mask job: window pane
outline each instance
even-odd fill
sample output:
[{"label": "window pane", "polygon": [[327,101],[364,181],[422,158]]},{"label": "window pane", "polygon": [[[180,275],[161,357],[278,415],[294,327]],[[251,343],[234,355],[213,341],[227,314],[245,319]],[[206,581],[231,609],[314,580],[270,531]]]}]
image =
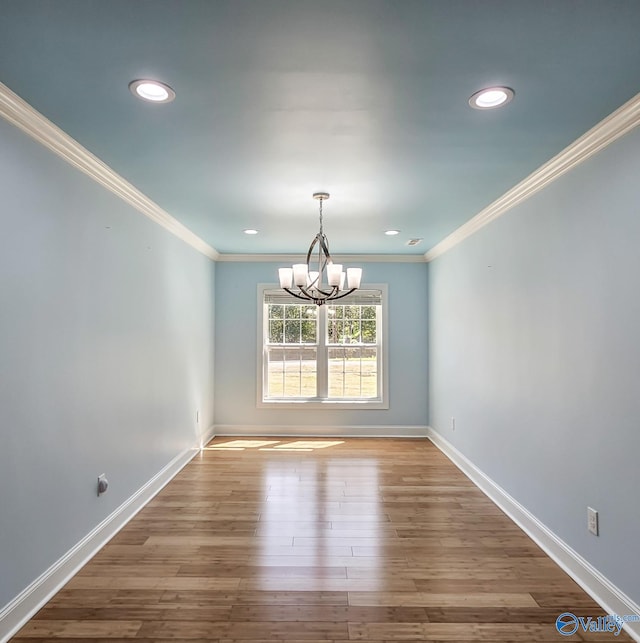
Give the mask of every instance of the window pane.
[{"label": "window pane", "polygon": [[266,351],[268,380],[266,389],[266,396],[271,397],[281,397],[284,393],[284,349],[271,347]]},{"label": "window pane", "polygon": [[281,305],[269,304],[269,317],[273,319],[282,319],[284,315],[283,306]]},{"label": "window pane", "polygon": [[285,319],[300,319],[300,312],[301,306],[296,304],[291,305],[285,305]]},{"label": "window pane", "polygon": [[376,344],[376,323],[375,319],[373,320],[365,320],[361,322],[362,340],[363,343],[369,343]]},{"label": "window pane", "polygon": [[355,320],[344,319],[346,320],[336,322],[334,335],[329,337],[329,342],[348,345],[354,342],[360,342],[360,322]]},{"label": "window pane", "polygon": [[284,322],[281,320],[271,320],[269,323],[269,343],[282,343],[284,337],[283,333],[284,329]]},{"label": "window pane", "polygon": [[362,306],[362,318],[365,319],[370,319],[375,320],[376,318],[376,313],[375,306]]},{"label": "window pane", "polygon": [[335,320],[329,328],[329,332],[328,341],[333,344],[342,343],[343,337],[343,322],[339,320]]},{"label": "window pane", "polygon": [[317,306],[309,307],[302,306],[302,318],[305,319],[311,319],[315,320],[317,317]]},{"label": "window pane", "polygon": [[296,344],[300,342],[300,338],[301,322],[298,320],[290,319],[286,319],[284,323],[285,323],[285,343],[296,343]]},{"label": "window pane", "polygon": [[317,325],[315,319],[311,320],[306,320],[306,319],[302,321],[302,343],[316,343],[316,331]]},{"label": "window pane", "polygon": [[351,320],[346,322],[345,323],[345,334],[344,343],[360,342],[360,324],[359,320]]},{"label": "window pane", "polygon": [[329,344],[342,344],[346,345],[357,343],[375,344],[377,339],[377,321],[376,306],[370,305],[339,305],[328,307],[327,335]]},{"label": "window pane", "polygon": [[307,347],[303,348],[295,347],[269,347],[267,351],[268,369],[267,397],[289,398],[304,397],[315,397],[317,388],[316,348]]},{"label": "window pane", "polygon": [[350,347],[329,348],[329,367],[328,371],[329,381],[329,397],[338,398],[375,398],[377,394],[377,347]]},{"label": "window pane", "polygon": [[335,339],[337,331],[337,322],[334,318],[328,317],[327,326],[327,339],[328,343],[335,343]]}]

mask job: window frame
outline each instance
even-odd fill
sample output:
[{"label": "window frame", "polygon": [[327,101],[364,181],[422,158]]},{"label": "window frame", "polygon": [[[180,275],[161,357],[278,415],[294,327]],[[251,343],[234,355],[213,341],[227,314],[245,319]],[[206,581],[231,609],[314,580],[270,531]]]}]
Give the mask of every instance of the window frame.
[{"label": "window frame", "polygon": [[[381,410],[389,409],[388,361],[388,284],[363,284],[360,290],[377,290],[381,292],[380,318],[377,330],[378,364],[378,397],[366,399],[334,399],[315,397],[287,398],[274,398],[270,399],[265,397],[267,360],[265,358],[265,337],[268,337],[268,317],[265,313],[267,307],[264,302],[265,292],[272,290],[281,290],[277,284],[258,284],[257,293],[257,365],[256,374],[257,408],[286,409],[302,409]],[[330,347],[327,341],[326,325],[320,317],[318,321],[317,352],[317,372],[320,379],[322,370],[324,379],[328,382],[325,372],[328,366],[327,355]],[[336,305],[349,305],[349,296],[335,302]],[[291,303],[302,303],[292,297]]]}]

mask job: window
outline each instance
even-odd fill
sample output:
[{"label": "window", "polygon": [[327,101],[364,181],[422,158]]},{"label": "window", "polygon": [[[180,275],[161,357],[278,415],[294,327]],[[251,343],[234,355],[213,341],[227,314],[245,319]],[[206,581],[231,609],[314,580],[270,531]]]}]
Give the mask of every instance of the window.
[{"label": "window", "polygon": [[302,404],[323,407],[334,404],[344,408],[387,408],[385,329],[386,308],[385,301],[386,287],[381,286],[362,289],[332,304],[320,306],[305,303],[274,287],[261,286],[259,290],[259,305],[262,313],[259,322],[259,344],[262,350],[259,365],[258,403],[261,407],[277,404],[279,408],[288,403],[294,406]]}]

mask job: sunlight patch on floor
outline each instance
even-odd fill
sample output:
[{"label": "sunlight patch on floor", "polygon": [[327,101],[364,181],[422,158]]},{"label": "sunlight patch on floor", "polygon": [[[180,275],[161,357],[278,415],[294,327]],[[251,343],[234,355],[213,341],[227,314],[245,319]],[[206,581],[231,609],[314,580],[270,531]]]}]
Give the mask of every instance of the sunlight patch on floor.
[{"label": "sunlight patch on floor", "polygon": [[244,440],[240,439],[218,444],[204,448],[207,450],[243,450],[247,448],[258,448],[274,444],[278,444],[279,440]]},{"label": "sunlight patch on floor", "polygon": [[298,441],[276,446],[275,449],[313,449],[311,450],[327,448],[345,443],[342,441],[321,441],[315,440],[311,441],[299,440]]},{"label": "sunlight patch on floor", "polygon": [[296,440],[292,442],[283,442],[279,440],[250,440],[238,439],[223,443],[216,443],[211,446],[203,447],[203,450],[232,451],[242,451],[246,449],[258,449],[261,451],[297,451],[306,452],[333,447],[344,443],[344,441],[334,440]]},{"label": "sunlight patch on floor", "polygon": [[294,448],[296,447],[290,448],[285,445],[279,447],[270,447],[258,449],[261,451],[284,452],[284,451],[299,452],[311,452],[314,450],[310,448]]}]

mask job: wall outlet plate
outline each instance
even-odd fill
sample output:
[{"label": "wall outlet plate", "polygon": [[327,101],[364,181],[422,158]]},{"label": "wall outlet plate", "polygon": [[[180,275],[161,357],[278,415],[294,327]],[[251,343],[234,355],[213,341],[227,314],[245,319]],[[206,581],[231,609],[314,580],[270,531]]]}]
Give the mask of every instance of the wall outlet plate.
[{"label": "wall outlet plate", "polygon": [[587,527],[589,532],[596,536],[599,536],[599,529],[598,512],[594,509],[590,507],[587,507]]}]

